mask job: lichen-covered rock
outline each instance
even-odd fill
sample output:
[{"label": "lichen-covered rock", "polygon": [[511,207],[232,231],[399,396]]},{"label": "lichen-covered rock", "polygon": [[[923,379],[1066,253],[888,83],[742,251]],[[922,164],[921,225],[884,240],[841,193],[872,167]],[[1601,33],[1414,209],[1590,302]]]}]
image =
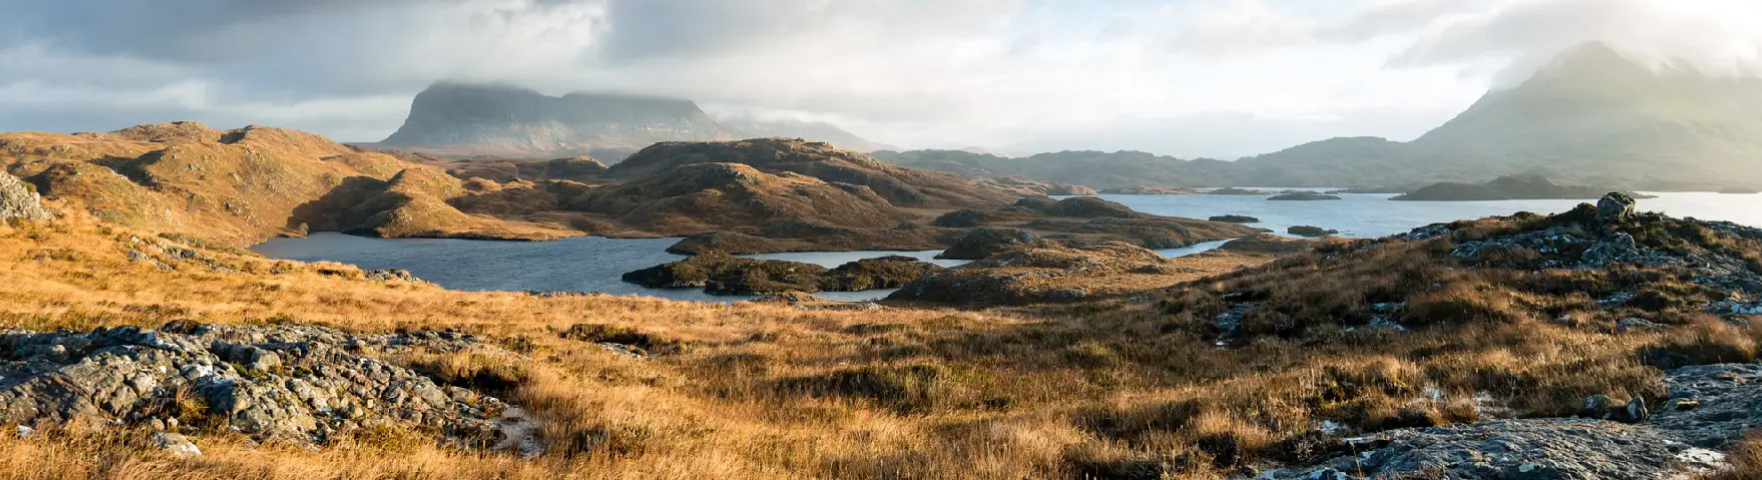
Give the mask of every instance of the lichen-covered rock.
[{"label": "lichen-covered rock", "polygon": [[0,222],[18,219],[32,221],[48,221],[53,219],[54,215],[42,206],[39,195],[29,185],[7,173],[0,171]]},{"label": "lichen-covered rock", "polygon": [[[317,446],[347,432],[379,425],[403,425],[441,432],[468,445],[489,445],[501,440],[497,421],[507,404],[462,389],[439,385],[423,374],[379,360],[372,353],[418,349],[455,351],[477,345],[468,335],[428,332],[383,336],[359,336],[314,326],[247,327],[207,325],[178,321],[155,331],[134,327],[100,328],[88,333],[0,333],[0,423],[21,424],[49,423],[178,425],[226,425],[259,439]],[[176,452],[193,453],[174,437],[164,436],[164,448]]]},{"label": "lichen-covered rock", "polygon": [[1680,368],[1666,373],[1665,382],[1672,399],[1649,415],[1638,397],[1620,406],[1600,394],[1585,399],[1584,410],[1624,416],[1625,423],[1598,419],[1526,419],[1493,421],[1469,425],[1396,430],[1347,441],[1360,454],[1313,466],[1277,468],[1259,477],[1272,480],[1309,479],[1319,472],[1361,472],[1370,479],[1439,478],[1470,480],[1546,479],[1683,478],[1723,466],[1723,451],[1750,431],[1762,425],[1762,364],[1724,364]]},{"label": "lichen-covered rock", "polygon": [[1600,224],[1609,225],[1624,221],[1634,214],[1637,202],[1634,198],[1629,195],[1618,192],[1612,192],[1601,198],[1597,205],[1597,219]]}]

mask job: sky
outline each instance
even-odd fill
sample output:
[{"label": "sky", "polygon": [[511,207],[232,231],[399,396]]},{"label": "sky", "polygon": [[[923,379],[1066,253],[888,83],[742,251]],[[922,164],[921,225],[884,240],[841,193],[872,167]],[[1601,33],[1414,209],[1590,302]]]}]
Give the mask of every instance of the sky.
[{"label": "sky", "polygon": [[343,0],[0,0],[0,131],[94,131],[175,120],[195,120],[226,129],[251,124],[303,129],[344,141],[376,141],[397,130],[415,94],[437,80],[508,83],[552,93],[608,91],[692,98],[716,114],[749,114],[829,121],[868,139],[907,148],[982,148],[1022,153],[1071,149],[1136,150],[1185,157],[1236,158],[1337,136],[1376,136],[1409,141],[1466,108],[1488,89],[1516,84],[1558,52],[1587,41],[1605,41],[1640,58],[1679,58],[1712,73],[1762,72],[1762,3],[1751,0]]}]

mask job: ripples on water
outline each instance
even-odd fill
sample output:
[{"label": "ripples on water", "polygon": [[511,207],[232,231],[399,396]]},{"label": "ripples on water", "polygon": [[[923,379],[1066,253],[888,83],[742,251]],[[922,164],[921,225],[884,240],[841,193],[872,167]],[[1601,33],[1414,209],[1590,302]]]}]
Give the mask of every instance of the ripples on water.
[{"label": "ripples on water", "polygon": [[[662,290],[645,288],[620,281],[622,273],[683,259],[664,250],[679,239],[610,239],[598,237],[571,238],[552,242],[506,242],[440,239],[383,239],[322,233],[301,239],[275,239],[252,249],[266,256],[301,261],[336,261],[368,269],[401,268],[447,288],[471,291],[551,291],[598,292],[618,295],[639,294],[682,300],[733,302],[743,297],[713,296],[697,290]],[[1539,200],[1471,202],[1389,202],[1390,195],[1345,194],[1341,201],[1271,202],[1260,196],[1168,195],[1102,195],[1146,213],[1204,219],[1216,215],[1251,215],[1263,221],[1255,226],[1281,232],[1293,225],[1312,225],[1341,231],[1343,236],[1374,237],[1403,232],[1429,224],[1519,212],[1552,213],[1567,211],[1583,201]],[[1660,193],[1658,199],[1639,200],[1642,211],[1661,211],[1673,216],[1737,222],[1762,227],[1762,195],[1725,195],[1710,193]],[[769,254],[752,257],[805,262],[831,267],[859,259],[901,254],[952,267],[965,262],[933,259],[936,251],[920,252],[834,252]],[[861,292],[825,292],[817,295],[836,300],[858,301],[885,297],[891,290]],[[1186,248],[1159,251],[1168,257],[1184,256],[1216,248],[1227,242],[1211,242]]]}]

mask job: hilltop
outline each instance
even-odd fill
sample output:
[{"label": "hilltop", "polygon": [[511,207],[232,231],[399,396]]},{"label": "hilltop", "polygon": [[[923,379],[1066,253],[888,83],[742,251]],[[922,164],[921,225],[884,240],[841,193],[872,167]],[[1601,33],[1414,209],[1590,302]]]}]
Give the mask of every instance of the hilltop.
[{"label": "hilltop", "polygon": [[737,138],[787,136],[834,142],[845,148],[864,150],[880,147],[833,125],[820,122],[732,118],[718,122],[691,100],[602,92],[576,92],[553,97],[531,89],[505,85],[483,85],[443,82],[432,85],[414,98],[408,118],[394,134],[377,143],[362,145],[373,148],[411,151],[457,158],[536,159],[585,155],[615,162],[651,144],[668,141],[713,141]]}]

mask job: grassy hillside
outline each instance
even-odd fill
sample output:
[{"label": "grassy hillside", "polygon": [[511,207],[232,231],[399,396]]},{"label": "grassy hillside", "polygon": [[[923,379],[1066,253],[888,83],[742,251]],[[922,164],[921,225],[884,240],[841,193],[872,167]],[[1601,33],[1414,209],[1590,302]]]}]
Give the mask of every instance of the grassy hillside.
[{"label": "grassy hillside", "polygon": [[[400,280],[376,280],[349,266],[268,260],[241,251],[135,230],[88,215],[70,203],[50,202],[65,218],[52,224],[18,223],[0,228],[0,329],[52,330],[131,325],[155,327],[175,319],[228,324],[322,325],[360,333],[443,330],[476,334],[516,356],[483,356],[476,350],[386,361],[428,369],[439,380],[481,389],[528,410],[546,448],[535,456],[443,446],[433,433],[391,425],[357,432],[315,450],[246,438],[219,426],[184,429],[207,454],[182,461],[150,447],[144,424],[94,430],[40,425],[33,436],[0,435],[0,478],[470,478],[1175,478],[1222,479],[1265,461],[1312,462],[1338,453],[1335,438],[1397,427],[1465,422],[1505,415],[1552,415],[1575,409],[1586,394],[1657,397],[1660,362],[1742,361],[1756,358],[1759,332],[1700,313],[1698,304],[1720,294],[1685,279],[1694,272],[1628,266],[1608,272],[1537,267],[1548,258],[1525,257],[1521,241],[1466,257],[1451,253],[1466,246],[1529,235],[1599,237],[1586,210],[1555,217],[1524,216],[1435,227],[1407,237],[1335,243],[1269,264],[1262,258],[1172,260],[1164,271],[1187,272],[1190,283],[1174,290],[1076,304],[960,310],[914,307],[831,310],[779,303],[699,304],[632,298],[453,292]],[[1699,224],[1644,218],[1620,226],[1639,246],[1754,257],[1756,239]],[[1612,322],[1631,315],[1662,326],[1616,333]],[[1600,312],[1600,296],[1622,291],[1639,292],[1625,304]],[[1226,330],[1219,317],[1240,319]]]},{"label": "grassy hillside", "polygon": [[[461,193],[461,183],[436,169],[387,155],[344,146],[312,134],[260,126],[220,132],[192,122],[135,126],[118,132],[76,134],[24,133],[0,134],[0,167],[36,185],[44,196],[68,200],[118,225],[194,236],[237,245],[253,243],[273,236],[326,230],[363,232],[387,236],[450,236],[540,239],[570,234],[538,226],[515,226],[495,218],[463,214],[443,202]],[[336,216],[351,217],[348,222],[335,220]]]}]

